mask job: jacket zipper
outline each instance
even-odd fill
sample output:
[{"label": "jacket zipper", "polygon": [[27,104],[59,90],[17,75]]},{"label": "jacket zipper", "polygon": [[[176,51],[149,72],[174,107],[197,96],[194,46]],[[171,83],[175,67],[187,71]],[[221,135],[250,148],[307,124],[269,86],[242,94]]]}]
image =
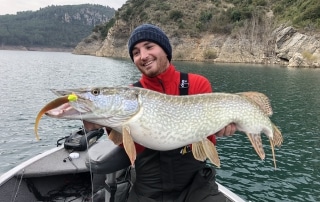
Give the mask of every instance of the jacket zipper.
[{"label": "jacket zipper", "polygon": [[165,92],[166,94],[165,88],[163,84],[162,80],[158,79],[160,80],[158,80],[162,88],[164,94]]}]

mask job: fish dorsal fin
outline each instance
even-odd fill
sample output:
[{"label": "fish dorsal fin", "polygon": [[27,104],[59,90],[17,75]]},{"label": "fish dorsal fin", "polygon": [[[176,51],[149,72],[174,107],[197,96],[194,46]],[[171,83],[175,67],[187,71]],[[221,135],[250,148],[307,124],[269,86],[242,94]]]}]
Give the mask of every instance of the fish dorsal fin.
[{"label": "fish dorsal fin", "polygon": [[266,115],[270,116],[274,113],[273,112],[270,102],[269,98],[264,94],[259,92],[242,92],[240,93],[236,93],[239,94],[237,95],[244,96],[251,101],[259,106],[260,108]]},{"label": "fish dorsal fin", "polygon": [[123,142],[124,148],[130,160],[132,166],[133,166],[136,158],[136,150],[134,142],[130,133],[130,127],[126,125],[125,124],[122,128],[123,134]]},{"label": "fish dorsal fin", "polygon": [[108,137],[109,137],[109,138],[114,144],[119,145],[123,143],[123,138],[122,134],[117,131],[113,130],[111,130]]}]

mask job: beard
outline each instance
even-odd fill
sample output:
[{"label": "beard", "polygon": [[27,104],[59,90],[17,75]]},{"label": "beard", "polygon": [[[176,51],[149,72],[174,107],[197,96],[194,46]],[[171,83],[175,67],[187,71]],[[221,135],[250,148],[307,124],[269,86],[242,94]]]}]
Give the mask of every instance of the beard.
[{"label": "beard", "polygon": [[[151,64],[153,65],[151,69],[150,70],[143,68],[141,68],[139,67],[140,72],[145,75],[152,78],[153,77],[155,77],[165,71],[168,67],[170,63],[169,62],[166,55],[164,55],[159,57],[158,57],[154,59],[153,63],[157,63],[155,64]],[[157,66],[154,66],[155,65]]]}]

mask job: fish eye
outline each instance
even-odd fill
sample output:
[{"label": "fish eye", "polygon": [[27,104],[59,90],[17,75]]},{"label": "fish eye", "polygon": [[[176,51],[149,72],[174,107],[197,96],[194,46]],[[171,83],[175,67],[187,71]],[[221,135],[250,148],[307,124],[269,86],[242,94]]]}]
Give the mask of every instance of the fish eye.
[{"label": "fish eye", "polygon": [[100,89],[92,89],[91,93],[96,96],[100,94]]}]

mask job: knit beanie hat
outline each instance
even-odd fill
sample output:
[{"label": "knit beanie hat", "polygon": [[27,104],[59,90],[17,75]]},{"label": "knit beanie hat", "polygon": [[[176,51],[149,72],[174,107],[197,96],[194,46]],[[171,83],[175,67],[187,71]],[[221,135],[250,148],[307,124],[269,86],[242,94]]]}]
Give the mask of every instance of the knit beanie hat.
[{"label": "knit beanie hat", "polygon": [[158,27],[150,24],[144,24],[135,28],[131,34],[131,35],[128,42],[128,48],[130,56],[133,62],[133,54],[132,52],[135,45],[140,42],[145,41],[150,41],[155,43],[159,45],[164,51],[167,55],[168,60],[171,61],[172,57],[172,48],[168,38],[164,32]]}]

